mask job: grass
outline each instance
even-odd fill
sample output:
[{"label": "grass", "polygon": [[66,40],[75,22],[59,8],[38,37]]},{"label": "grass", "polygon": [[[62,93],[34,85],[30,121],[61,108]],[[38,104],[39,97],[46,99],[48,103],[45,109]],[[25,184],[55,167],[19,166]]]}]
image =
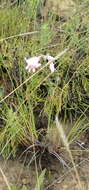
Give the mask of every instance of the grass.
[{"label": "grass", "polygon": [[[28,0],[20,5],[15,4],[12,8],[7,8],[7,4],[5,2],[5,8],[0,8],[0,77],[0,116],[2,123],[0,130],[0,151],[3,156],[7,157],[10,155],[16,156],[16,154],[20,145],[28,147],[32,145],[36,146],[39,141],[44,147],[47,142],[47,132],[54,126],[56,131],[55,122],[55,118],[57,114],[59,119],[63,124],[69,123],[70,130],[67,135],[69,144],[70,144],[77,140],[89,127],[89,120],[88,116],[89,108],[89,52],[88,44],[89,40],[89,19],[87,2],[84,1],[77,7],[76,14],[72,15],[66,22],[62,22],[59,18],[58,22],[55,15],[49,14],[48,20],[40,20],[38,16],[38,11],[41,5],[39,0]],[[56,69],[54,73],[50,73],[49,66],[45,67],[45,60],[42,64],[44,68],[33,74],[29,74],[25,69],[26,63],[25,65],[24,57],[31,57],[49,53],[51,55],[55,57],[66,49],[68,47],[68,51],[55,61],[55,67]],[[34,34],[30,34],[33,30]],[[70,128],[71,125],[74,126]]]},{"label": "grass", "polygon": [[[0,13],[2,16],[0,20],[0,31],[1,41],[0,39],[1,53],[0,57],[1,87],[0,89],[1,93],[1,99],[7,95],[16,88],[22,83],[29,77],[29,73],[25,70],[24,56],[31,56],[49,53],[54,56],[66,48],[69,48],[69,51],[61,57],[55,63],[56,69],[55,73],[51,74],[50,73],[48,68],[42,69],[44,70],[34,75],[31,80],[24,84],[21,88],[17,89],[14,93],[1,103],[1,116],[5,121],[5,126],[1,130],[1,150],[7,143],[6,150],[7,154],[12,148],[14,152],[19,143],[28,144],[39,138],[40,131],[37,130],[35,121],[37,117],[36,111],[34,111],[40,104],[42,108],[38,111],[41,118],[47,115],[48,125],[50,128],[57,112],[61,120],[73,122],[82,117],[83,119],[88,120],[87,114],[88,112],[88,91],[89,87],[88,72],[88,26],[88,18],[86,4],[84,4],[84,10],[82,13],[83,17],[79,15],[79,11],[81,12],[82,6],[81,4],[80,9],[77,14],[70,19],[64,23],[58,22],[51,17],[46,21],[41,23],[37,23],[36,14],[38,3],[38,1],[28,1],[20,6],[15,6],[11,9],[1,9]],[[36,34],[28,35],[5,40],[2,39],[15,35],[32,31],[36,31],[40,31]],[[75,136],[76,131],[73,131],[72,136]],[[58,33],[58,24],[61,28]],[[83,126],[83,131],[87,129],[85,124],[85,129]],[[57,38],[57,47],[55,42]],[[17,19],[18,17],[18,22],[16,25]],[[56,30],[54,27],[56,24]]]}]

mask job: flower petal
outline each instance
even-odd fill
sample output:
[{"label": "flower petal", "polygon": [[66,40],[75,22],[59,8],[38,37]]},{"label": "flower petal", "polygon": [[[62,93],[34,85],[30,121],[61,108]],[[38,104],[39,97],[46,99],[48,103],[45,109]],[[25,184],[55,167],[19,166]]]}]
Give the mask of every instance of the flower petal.
[{"label": "flower petal", "polygon": [[29,68],[28,71],[29,72],[32,70]]},{"label": "flower petal", "polygon": [[41,65],[40,62],[37,66],[38,67],[42,66]]},{"label": "flower petal", "polygon": [[49,66],[52,73],[54,72],[55,68],[54,69],[54,64],[52,62]]},{"label": "flower petal", "polygon": [[27,71],[29,69],[29,65],[28,64],[25,68]]},{"label": "flower petal", "polygon": [[32,71],[35,72],[35,68],[33,68]]},{"label": "flower petal", "polygon": [[34,73],[36,69],[42,65],[39,63],[39,62],[42,56],[37,56],[39,57],[34,57],[30,58],[26,59],[28,58],[25,58],[26,64],[27,62],[26,71],[27,69],[30,73],[31,69]]},{"label": "flower petal", "polygon": [[48,53],[47,56],[46,56],[49,62],[50,61],[54,59],[54,57],[49,55]]},{"label": "flower petal", "polygon": [[54,59],[54,57],[49,55],[49,54],[45,55],[42,57],[46,60],[50,61]]}]

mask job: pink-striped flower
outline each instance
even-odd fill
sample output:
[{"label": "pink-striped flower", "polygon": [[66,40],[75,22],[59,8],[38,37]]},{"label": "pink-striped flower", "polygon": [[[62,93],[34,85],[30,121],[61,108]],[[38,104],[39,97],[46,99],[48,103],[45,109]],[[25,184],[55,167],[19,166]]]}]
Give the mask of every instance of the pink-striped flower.
[{"label": "pink-striped flower", "polygon": [[27,64],[26,69],[27,70],[30,72],[31,71],[35,72],[37,68],[38,69],[41,65],[39,62],[41,59],[42,57],[45,61],[46,59],[49,63],[49,67],[52,73],[55,71],[54,62],[53,64],[54,58],[55,57],[53,57],[48,54],[46,55],[37,56],[30,58],[27,59],[26,57],[25,60]]},{"label": "pink-striped flower", "polygon": [[35,72],[37,68],[38,69],[41,65],[39,62],[41,58],[41,56],[37,56],[39,57],[34,57],[30,58],[26,59],[28,58],[25,58],[26,64],[27,62],[26,70],[28,70],[30,72],[31,71]]}]

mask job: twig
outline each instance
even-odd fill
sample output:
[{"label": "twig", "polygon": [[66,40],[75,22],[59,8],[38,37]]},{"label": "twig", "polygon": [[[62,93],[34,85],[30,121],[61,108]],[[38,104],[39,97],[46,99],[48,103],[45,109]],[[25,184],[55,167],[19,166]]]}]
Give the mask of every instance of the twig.
[{"label": "twig", "polygon": [[[69,175],[67,174],[69,174],[74,171],[74,167],[71,168],[63,175],[59,177],[46,187],[44,190],[47,190],[53,186],[57,184],[60,184],[62,181],[62,179],[63,181],[65,177]],[[87,161],[89,161],[88,158],[89,160],[89,157],[87,158],[84,160],[83,160],[78,164],[76,164],[76,167],[78,167],[82,164]]]},{"label": "twig", "polygon": [[22,33],[14,35],[1,39],[0,40],[1,41],[8,40],[13,38],[20,37],[28,35],[30,35],[35,34],[40,32],[38,31],[34,31],[30,32]]},{"label": "twig", "polygon": [[10,186],[6,177],[2,169],[0,167],[0,171],[3,177],[6,184],[8,188],[8,190],[11,190]]},{"label": "twig", "polygon": [[54,151],[55,152],[50,152],[50,154],[54,155],[60,162],[61,163],[62,163],[64,169],[64,165],[65,166],[69,169],[70,169],[66,162],[64,161],[62,157],[58,155],[58,153]]}]

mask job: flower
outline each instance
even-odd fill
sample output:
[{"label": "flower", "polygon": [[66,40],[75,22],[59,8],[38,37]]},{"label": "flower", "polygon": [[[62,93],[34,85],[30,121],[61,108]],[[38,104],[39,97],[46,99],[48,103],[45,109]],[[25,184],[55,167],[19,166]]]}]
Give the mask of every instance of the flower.
[{"label": "flower", "polygon": [[54,62],[53,64],[54,57],[53,57],[48,54],[44,56],[44,59],[47,59],[49,63],[50,60],[49,67],[52,73],[55,71]]},{"label": "flower", "polygon": [[53,57],[48,54],[46,55],[37,56],[30,58],[27,59],[26,57],[25,60],[27,64],[26,69],[27,70],[30,72],[31,71],[35,72],[35,70],[39,68],[41,65],[39,62],[42,57],[43,59],[48,61],[49,67],[51,71],[52,74],[55,70],[54,63],[53,64],[54,58],[55,57]]},{"label": "flower", "polygon": [[54,65],[53,63],[50,63],[49,67],[51,71],[52,74],[55,70]]},{"label": "flower", "polygon": [[34,57],[30,58],[26,59],[28,58],[25,58],[26,64],[27,62],[26,71],[27,69],[30,73],[31,69],[34,73],[35,71],[35,70],[39,68],[41,65],[39,62],[42,56],[37,56],[39,57]]}]

